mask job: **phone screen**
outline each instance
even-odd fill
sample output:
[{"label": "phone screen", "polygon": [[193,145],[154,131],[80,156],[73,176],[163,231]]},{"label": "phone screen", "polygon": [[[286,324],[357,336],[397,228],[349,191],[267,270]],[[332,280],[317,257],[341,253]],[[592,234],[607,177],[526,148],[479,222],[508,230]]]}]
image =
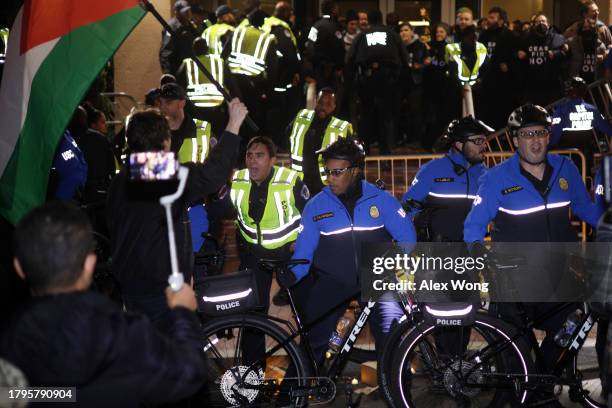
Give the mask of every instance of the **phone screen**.
[{"label": "phone screen", "polygon": [[177,178],[178,162],[174,152],[169,152],[158,151],[154,152],[140,152],[130,154],[129,163],[130,179],[133,181],[152,181],[173,180]]}]

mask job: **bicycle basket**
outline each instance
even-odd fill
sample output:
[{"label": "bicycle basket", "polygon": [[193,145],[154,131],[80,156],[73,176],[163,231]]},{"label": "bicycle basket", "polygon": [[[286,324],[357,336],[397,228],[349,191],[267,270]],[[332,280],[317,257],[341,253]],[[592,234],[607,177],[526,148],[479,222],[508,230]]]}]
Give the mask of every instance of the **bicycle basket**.
[{"label": "bicycle basket", "polygon": [[258,306],[259,294],[253,269],[247,269],[247,270],[226,274],[204,277],[198,284],[196,290],[198,301],[198,311],[208,317],[215,317],[244,312]]}]

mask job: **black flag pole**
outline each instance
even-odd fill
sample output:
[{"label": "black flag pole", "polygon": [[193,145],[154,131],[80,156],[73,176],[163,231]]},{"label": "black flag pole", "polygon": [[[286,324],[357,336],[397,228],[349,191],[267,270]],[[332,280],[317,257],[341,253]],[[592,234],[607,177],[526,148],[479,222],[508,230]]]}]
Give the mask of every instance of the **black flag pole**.
[{"label": "black flag pole", "polygon": [[[193,60],[200,70],[218,90],[222,95],[227,103],[231,102],[231,97],[221,84],[216,80],[210,72],[197,57],[191,48],[189,57]],[[141,6],[155,17],[162,26],[171,36],[176,35],[174,31],[154,7],[148,0],[139,0]],[[259,128],[255,122],[247,114],[245,121],[254,133],[259,133]]]}]

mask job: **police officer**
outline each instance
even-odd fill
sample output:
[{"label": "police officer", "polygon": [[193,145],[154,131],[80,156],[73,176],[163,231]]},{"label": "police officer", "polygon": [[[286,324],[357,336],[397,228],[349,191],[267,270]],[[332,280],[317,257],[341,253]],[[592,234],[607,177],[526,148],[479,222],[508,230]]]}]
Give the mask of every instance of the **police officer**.
[{"label": "police officer", "polygon": [[193,40],[200,35],[197,27],[191,20],[191,5],[185,0],[179,0],[175,2],[175,16],[167,22],[176,34],[172,35],[165,31],[162,34],[162,44],[159,53],[159,59],[162,72],[165,73],[175,74],[183,60],[191,54],[191,49]]},{"label": "police officer", "polygon": [[[463,222],[469,211],[478,190],[480,177],[485,173],[486,168],[483,163],[486,146],[486,135],[494,131],[489,126],[469,116],[451,122],[445,135],[445,139],[451,144],[450,150],[444,157],[430,161],[420,168],[409,189],[403,197],[403,201],[411,200],[417,201],[409,215],[415,218],[415,225],[419,228],[429,232],[429,236],[422,238],[429,241],[450,241],[459,242],[463,240]],[[422,212],[417,203],[430,204],[438,208]]]},{"label": "police officer", "polygon": [[305,66],[305,75],[312,78],[316,81],[317,91],[325,87],[330,87],[339,93],[342,79],[342,70],[344,66],[344,45],[341,27],[338,22],[339,8],[336,2],[332,0],[324,0],[321,4],[322,16],[310,29],[305,43],[304,56],[307,63]]},{"label": "police officer", "polygon": [[161,103],[160,110],[167,118],[170,126],[172,142],[171,145],[171,150],[178,154],[179,162],[191,162],[200,163],[204,161],[211,147],[216,143],[216,139],[212,136],[210,124],[208,122],[197,119],[193,119],[184,111],[186,100],[185,90],[179,85],[175,83],[167,83],[161,87],[160,96]]},{"label": "police officer", "polygon": [[349,122],[339,119],[332,115],[336,108],[336,100],[334,92],[331,88],[324,88],[319,92],[314,110],[302,109],[297,115],[291,126],[290,141],[290,148],[291,168],[299,173],[313,195],[321,191],[327,183],[327,176],[324,171],[324,164],[322,159],[316,152],[328,146],[339,138],[352,136],[352,126]]},{"label": "police officer", "polygon": [[[513,111],[508,120],[508,126],[516,151],[512,157],[487,172],[483,177],[472,208],[464,224],[464,239],[470,246],[473,254],[480,253],[489,222],[494,221],[491,237],[493,242],[568,242],[577,241],[578,237],[569,217],[569,210],[581,219],[595,226],[601,213],[592,202],[576,167],[567,157],[546,153],[552,120],[544,108],[527,103]],[[546,331],[546,336],[540,347],[543,358],[541,362],[543,369],[550,370],[560,350],[553,339],[567,316],[573,310],[563,309],[537,327]],[[525,303],[524,307],[526,312],[533,317],[538,316],[556,306],[552,303]],[[500,315],[522,324],[513,303],[500,303]],[[554,267],[558,261],[538,254],[537,261],[544,270]],[[542,288],[542,293],[550,292],[549,283],[534,279],[533,285]],[[553,270],[557,274],[563,270]]]},{"label": "police officer", "polygon": [[357,78],[357,86],[362,106],[362,118],[359,124],[359,134],[368,137],[367,144],[371,145],[374,141],[378,141],[381,154],[389,154],[394,147],[397,130],[397,120],[399,105],[399,96],[398,87],[401,68],[408,66],[408,58],[399,36],[392,27],[382,25],[382,14],[378,9],[368,13],[369,28],[362,32],[355,38],[346,58],[346,70],[348,79]]},{"label": "police officer", "polygon": [[454,79],[462,86],[468,85],[473,86],[479,78],[482,69],[487,57],[487,49],[483,44],[477,41],[477,36],[475,27],[471,25],[462,30],[461,41],[447,44],[445,50],[445,59],[448,66],[449,75]]},{"label": "police officer", "polygon": [[[584,153],[587,160],[587,171],[591,172],[593,152],[597,138],[593,138],[593,128],[607,136],[612,136],[612,127],[600,112],[596,106],[586,103],[584,98],[588,90],[585,80],[580,77],[573,77],[565,82],[566,95],[567,99],[555,106],[553,113],[552,126],[550,142],[551,146],[562,148],[578,148]],[[607,148],[605,141],[600,141],[601,147]]]},{"label": "police officer", "polygon": [[[227,58],[229,68],[234,76],[242,94],[244,102],[249,109],[250,115],[261,129],[266,133],[266,118],[269,97],[273,92],[274,85],[277,80],[278,64],[278,56],[276,52],[276,37],[250,25],[243,25],[228,35],[230,44],[230,52]],[[249,131],[251,129],[243,129]]]},{"label": "police officer", "polygon": [[250,268],[257,270],[256,275],[260,292],[260,303],[267,311],[272,276],[268,273],[258,270],[258,259],[290,259],[293,243],[296,239],[302,211],[310,195],[308,189],[301,180],[297,172],[283,167],[276,166],[276,147],[270,138],[259,136],[251,139],[248,144],[245,161],[247,168],[234,172],[230,193],[230,199],[237,212],[236,224],[238,248],[241,262],[240,269]]},{"label": "police officer", "polygon": [[[177,74],[177,83],[181,84],[186,90],[188,100],[193,103],[193,116],[198,119],[204,120],[210,123],[213,134],[220,134],[227,121],[227,112],[223,95],[192,59],[187,57],[183,62]],[[227,65],[221,56],[217,54],[209,54],[205,39],[200,37],[195,39],[193,45],[194,52],[198,59],[221,86],[231,95],[238,97],[242,97],[238,87]]]},{"label": "police officer", "polygon": [[271,101],[267,121],[270,125],[269,130],[275,142],[280,148],[287,149],[287,140],[283,134],[285,128],[300,108],[300,91],[298,85],[300,81],[302,64],[301,57],[298,47],[297,39],[291,27],[291,19],[293,15],[293,9],[288,1],[280,1],[275,6],[274,15],[265,19],[261,29],[265,32],[275,36],[277,52],[279,57],[278,66],[278,78],[274,85],[274,91],[271,96]]},{"label": "police officer", "polygon": [[61,138],[58,146],[51,173],[51,180],[49,188],[52,197],[61,200],[75,200],[79,198],[78,195],[84,189],[87,178],[88,167],[83,154],[69,131],[65,131]]},{"label": "police officer", "polygon": [[228,40],[226,34],[233,31],[235,29],[236,21],[234,10],[226,5],[221,5],[216,9],[215,13],[217,20],[216,24],[212,25],[205,29],[201,36],[204,38],[208,46],[208,53],[218,55],[222,54],[223,50],[226,45]]},{"label": "police officer", "polygon": [[[259,305],[267,314],[272,277],[271,273],[258,269],[259,259],[269,259],[286,260],[290,258],[296,238],[303,208],[310,195],[307,187],[302,183],[297,172],[283,167],[276,167],[276,147],[270,138],[258,136],[251,139],[248,144],[245,161],[247,168],[234,172],[230,194],[231,201],[237,213],[236,223],[237,227],[236,237],[240,259],[240,270],[248,268],[254,270],[259,292]],[[263,336],[250,335],[245,340],[246,348],[245,352],[264,352]]]},{"label": "police officer", "polygon": [[[316,360],[321,361],[327,348],[329,337],[339,317],[343,315],[351,296],[360,292],[359,267],[363,242],[389,242],[393,240],[404,243],[414,243],[416,238],[413,226],[397,199],[363,179],[363,170],[365,163],[365,153],[352,139],[342,137],[322,151],[329,186],[309,201],[304,210],[293,259],[308,259],[311,265],[299,265],[280,275],[279,282],[285,287],[289,287],[300,281],[295,290],[297,302],[304,312],[306,324],[324,316],[310,331],[309,336]],[[372,311],[370,327],[375,338],[377,351],[381,347],[392,322],[402,314],[401,307],[394,302],[379,302]]]}]

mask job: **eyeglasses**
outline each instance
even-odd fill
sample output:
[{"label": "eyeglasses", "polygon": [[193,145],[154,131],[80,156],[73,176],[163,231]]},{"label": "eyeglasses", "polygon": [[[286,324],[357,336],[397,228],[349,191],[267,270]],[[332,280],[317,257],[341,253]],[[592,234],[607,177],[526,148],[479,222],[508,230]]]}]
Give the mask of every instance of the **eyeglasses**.
[{"label": "eyeglasses", "polygon": [[354,167],[355,166],[351,166],[349,167],[336,169],[332,169],[324,168],[323,173],[327,176],[331,176],[338,177],[340,176],[350,169]]},{"label": "eyeglasses", "polygon": [[518,136],[524,139],[532,139],[535,137],[542,138],[548,136],[549,132],[545,129],[539,129],[537,130],[530,130],[532,131],[521,130],[518,132]]},{"label": "eyeglasses", "polygon": [[475,138],[469,138],[465,140],[468,141],[474,144],[475,145],[479,146],[485,143],[487,139],[485,138],[487,137],[479,137]]}]

